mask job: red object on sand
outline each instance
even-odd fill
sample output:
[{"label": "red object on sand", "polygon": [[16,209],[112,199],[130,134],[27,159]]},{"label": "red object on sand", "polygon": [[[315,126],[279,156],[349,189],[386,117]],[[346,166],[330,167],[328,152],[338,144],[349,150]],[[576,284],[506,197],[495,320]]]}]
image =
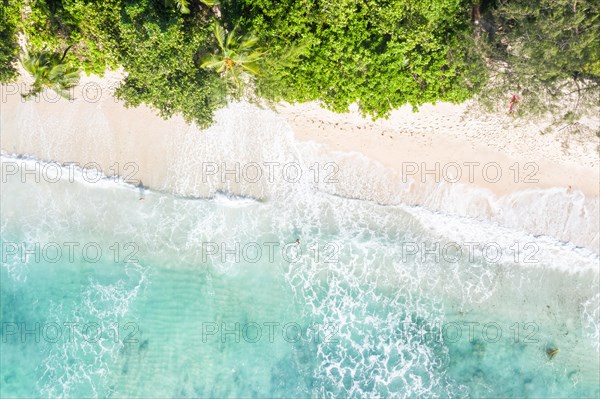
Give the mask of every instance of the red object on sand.
[{"label": "red object on sand", "polygon": [[516,104],[517,104],[519,100],[517,96],[513,94],[510,101],[509,109],[509,113],[512,113],[516,108]]}]

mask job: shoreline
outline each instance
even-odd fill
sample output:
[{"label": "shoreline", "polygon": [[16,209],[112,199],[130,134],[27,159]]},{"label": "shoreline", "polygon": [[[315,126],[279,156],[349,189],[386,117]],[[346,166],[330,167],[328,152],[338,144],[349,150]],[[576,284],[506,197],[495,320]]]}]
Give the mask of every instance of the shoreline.
[{"label": "shoreline", "polygon": [[[435,105],[427,104],[417,113],[413,113],[409,105],[393,112],[389,119],[373,122],[360,116],[356,110],[347,115],[340,115],[321,108],[315,103],[292,105],[280,105],[277,109],[292,128],[297,139],[304,141],[314,141],[324,145],[331,151],[358,152],[390,169],[414,173],[412,166],[417,166],[416,175],[429,182],[435,180],[430,172],[435,170],[436,163],[440,164],[438,179],[454,183],[453,173],[458,168],[448,167],[449,172],[444,173],[443,167],[451,163],[458,163],[463,176],[457,182],[491,190],[497,197],[528,189],[546,189],[560,187],[583,192],[586,197],[600,197],[599,148],[600,140],[592,135],[578,140],[591,140],[587,143],[576,142],[567,150],[564,143],[559,143],[562,137],[555,132],[545,135],[537,134],[535,123],[517,120],[513,124],[508,115],[486,115],[485,119],[462,120],[469,111],[468,104],[454,105],[446,103]],[[503,175],[496,181],[491,163],[498,163]],[[535,148],[537,139],[546,146],[555,144],[555,148]],[[481,168],[489,166],[487,176]]]},{"label": "shoreline", "polygon": [[[459,245],[464,251],[482,251],[481,247],[492,246],[502,252],[498,259],[493,255],[483,255],[492,259],[492,263],[497,264],[511,263],[513,259],[531,256],[533,260],[524,262],[523,266],[543,264],[545,268],[550,265],[560,272],[573,273],[583,273],[596,270],[592,263],[584,267],[583,265],[600,259],[600,254],[587,247],[560,240],[548,235],[536,235],[523,231],[517,231],[483,220],[437,212],[420,205],[392,204],[380,204],[371,200],[347,198],[321,192],[326,197],[331,195],[333,201],[368,203],[377,208],[406,211],[419,224],[440,241],[433,241],[447,245]],[[84,173],[73,173],[69,166],[62,166],[62,180],[81,185],[87,185],[92,189],[105,190],[122,198],[124,204],[133,204],[132,212],[137,212],[136,198],[140,196],[149,201],[154,206],[166,196],[174,200],[212,202],[220,206],[236,208],[259,205],[262,201],[256,198],[223,192],[218,192],[210,197],[179,196],[167,191],[157,190],[151,187],[144,187],[140,192],[140,187],[124,180],[120,177],[101,175],[92,185],[85,177]],[[30,171],[58,162],[40,160],[30,156],[0,152],[0,164],[11,163],[20,163],[19,168]],[[449,255],[438,247],[439,253],[446,259]],[[58,179],[61,174],[54,174],[53,179]],[[573,266],[568,264],[575,259]],[[142,202],[140,210],[145,208]]]},{"label": "shoreline", "polygon": [[[569,147],[565,148],[560,131],[539,136],[539,126],[532,122],[512,121],[499,115],[474,118],[466,105],[437,104],[423,106],[418,114],[407,107],[394,111],[388,120],[363,120],[355,109],[347,114],[335,114],[312,103],[295,105],[279,104],[274,111],[243,103],[235,103],[217,112],[215,125],[203,131],[186,124],[179,115],[165,121],[144,105],[136,108],[126,108],[109,94],[120,72],[111,72],[105,78],[83,77],[79,87],[102,87],[101,96],[93,101],[73,100],[22,102],[19,94],[2,87],[3,107],[0,123],[0,150],[10,154],[27,154],[40,160],[79,163],[95,162],[106,176],[134,174],[144,186],[182,196],[208,198],[221,191],[262,200],[281,194],[282,190],[315,190],[350,198],[368,200],[385,205],[419,205],[432,211],[484,220],[516,230],[545,235],[600,253],[598,171],[597,137],[569,137]],[[270,180],[264,175],[257,181],[245,181],[215,172],[212,168],[240,168],[243,173],[248,165],[258,164],[266,174],[269,163],[285,167],[294,163],[301,164],[302,180],[294,186],[281,179]],[[501,171],[498,181],[492,172]]]}]

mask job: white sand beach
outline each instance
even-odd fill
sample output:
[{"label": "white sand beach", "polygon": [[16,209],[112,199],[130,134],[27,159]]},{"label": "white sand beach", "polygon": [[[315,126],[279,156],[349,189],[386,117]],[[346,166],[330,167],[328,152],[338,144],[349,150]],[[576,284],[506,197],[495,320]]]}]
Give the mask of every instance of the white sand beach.
[{"label": "white sand beach", "polygon": [[[5,153],[28,155],[45,161],[74,162],[87,167],[99,166],[106,175],[117,174],[153,188],[190,196],[209,196],[221,190],[264,199],[274,194],[273,184],[265,174],[257,181],[243,176],[247,165],[265,167],[276,161],[278,168],[296,161],[307,171],[317,162],[320,173],[309,188],[338,195],[390,204],[418,205],[452,215],[472,217],[535,234],[543,234],[600,252],[599,223],[599,139],[594,133],[573,133],[558,126],[544,135],[539,131],[546,126],[544,121],[521,121],[507,114],[488,115],[473,111],[466,105],[439,104],[422,106],[417,113],[407,106],[393,112],[389,119],[374,121],[362,118],[355,110],[346,114],[334,114],[314,103],[277,106],[275,111],[244,103],[232,104],[217,113],[215,125],[205,130],[188,125],[178,116],[165,121],[145,106],[127,108],[111,96],[121,76],[120,72],[110,72],[104,78],[84,76],[75,92],[75,101],[59,100],[49,91],[43,98],[26,102],[21,99],[19,85],[2,86],[0,149]],[[234,168],[237,163],[242,175],[215,173],[213,167]],[[591,119],[585,122],[593,130],[600,129],[600,121]]]}]

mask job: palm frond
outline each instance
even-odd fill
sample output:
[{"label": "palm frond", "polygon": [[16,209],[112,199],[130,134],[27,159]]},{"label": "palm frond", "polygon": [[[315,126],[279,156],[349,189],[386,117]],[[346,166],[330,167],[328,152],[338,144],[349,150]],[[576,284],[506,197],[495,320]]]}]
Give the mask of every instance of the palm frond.
[{"label": "palm frond", "polygon": [[188,0],[179,0],[181,1],[176,1],[176,3],[177,7],[181,14],[189,14],[190,12],[189,5],[190,1]]},{"label": "palm frond", "polygon": [[226,50],[225,42],[226,38],[226,34],[224,29],[221,25],[217,24],[215,24],[214,33],[216,39],[221,50],[224,51]]},{"label": "palm frond", "polygon": [[237,24],[230,32],[226,32],[222,26],[215,24],[214,31],[215,37],[221,52],[202,58],[200,67],[211,69],[216,68],[216,72],[221,74],[226,79],[230,79],[239,88],[244,82],[240,75],[246,73],[253,75],[260,75],[260,63],[266,52],[257,47],[258,38],[251,34],[240,36],[237,34],[238,26]]},{"label": "palm frond", "polygon": [[259,66],[255,63],[241,63],[240,66],[250,72],[255,75],[260,75]]},{"label": "palm frond", "polygon": [[254,36],[250,35],[250,36],[243,37],[245,38],[241,41],[239,48],[240,50],[244,50],[249,49],[255,46],[258,41],[258,38]]},{"label": "palm frond", "polygon": [[201,59],[201,67],[210,69],[214,68],[220,64],[224,63],[224,60],[216,55],[208,55],[210,56],[206,56]]},{"label": "palm frond", "polygon": [[238,41],[236,35],[236,31],[239,25],[235,25],[233,29],[227,34],[227,40],[226,38],[225,48],[230,49],[236,45]]},{"label": "palm frond", "polygon": [[228,70],[233,78],[238,85],[240,82],[240,81],[238,77],[236,72],[236,68],[235,67],[233,68],[229,68]]},{"label": "palm frond", "polygon": [[21,58],[21,63],[26,71],[34,78],[34,82],[28,93],[23,94],[24,99],[30,98],[38,94],[46,87],[56,91],[61,97],[70,98],[68,90],[78,84],[79,78],[79,70],[68,65],[64,60],[70,47],[68,47],[61,55],[45,49],[32,53],[27,50]]}]

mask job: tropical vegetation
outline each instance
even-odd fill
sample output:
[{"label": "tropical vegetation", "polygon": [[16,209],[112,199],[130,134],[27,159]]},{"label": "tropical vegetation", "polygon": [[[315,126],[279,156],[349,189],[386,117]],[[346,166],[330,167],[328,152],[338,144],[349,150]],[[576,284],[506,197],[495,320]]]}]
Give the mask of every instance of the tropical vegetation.
[{"label": "tropical vegetation", "polygon": [[597,112],[600,101],[600,3],[591,1],[565,0],[539,0],[534,2],[526,0],[499,0],[495,6],[483,9],[478,31],[477,48],[488,64],[489,77],[485,88],[480,95],[481,102],[489,106],[508,93],[514,93],[519,96],[518,113],[526,115],[538,115],[550,112],[559,119],[573,120],[583,113]]},{"label": "tropical vegetation", "polygon": [[215,70],[225,78],[233,80],[234,84],[239,85],[241,84],[240,76],[246,71],[254,75],[259,75],[259,64],[265,53],[255,46],[258,40],[255,36],[249,35],[240,38],[236,33],[236,26],[228,34],[221,25],[215,23],[214,30],[214,34],[218,47],[218,53],[208,54],[201,58],[201,67]]},{"label": "tropical vegetation", "polygon": [[17,39],[18,26],[20,25],[20,11],[17,3],[0,1],[0,82],[9,82],[15,80],[17,75],[15,66],[15,62],[19,55],[19,47]]},{"label": "tropical vegetation", "polygon": [[131,107],[146,103],[166,118],[179,113],[188,121],[205,127],[211,123],[215,109],[248,93],[265,101],[316,101],[337,112],[345,112],[351,104],[357,104],[362,113],[375,118],[387,116],[391,110],[410,103],[414,108],[439,101],[461,102],[473,98],[489,109],[501,107],[515,116],[552,113],[565,120],[598,110],[600,74],[600,13],[598,1],[558,0],[252,0],[2,0],[0,4],[0,81],[15,81],[20,60],[37,82],[26,95],[48,88],[63,94],[73,84],[75,71],[102,74],[108,69],[123,68],[126,78],[118,84],[115,95]]},{"label": "tropical vegetation", "polygon": [[45,50],[32,53],[26,52],[21,59],[21,63],[24,69],[35,79],[28,92],[21,94],[26,99],[31,98],[41,93],[44,87],[51,89],[64,98],[69,99],[72,97],[69,90],[76,86],[79,80],[79,70],[65,62],[65,58],[70,48],[67,48],[62,55]]}]

